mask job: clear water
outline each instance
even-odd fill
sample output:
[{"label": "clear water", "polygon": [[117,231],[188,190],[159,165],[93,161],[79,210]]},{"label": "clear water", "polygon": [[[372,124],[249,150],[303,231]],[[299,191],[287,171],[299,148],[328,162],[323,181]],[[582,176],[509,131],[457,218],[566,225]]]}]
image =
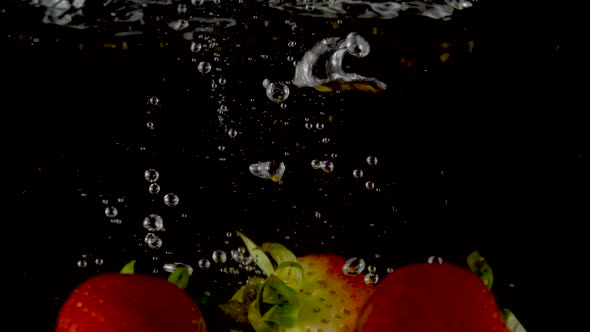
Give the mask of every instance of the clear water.
[{"label": "clear water", "polygon": [[[115,271],[134,258],[141,272],[165,276],[177,266],[190,265],[194,271],[188,290],[196,298],[210,301],[206,313],[212,331],[226,331],[225,320],[215,305],[227,299],[251,275],[259,273],[233,231],[240,230],[259,242],[281,242],[299,255],[329,251],[349,259],[342,273],[366,273],[365,282],[373,285],[400,266],[417,261],[462,263],[472,250],[484,251],[498,269],[499,303],[518,308],[518,261],[509,259],[512,249],[496,243],[503,231],[490,227],[490,217],[468,206],[477,200],[465,192],[477,186],[467,151],[450,136],[481,102],[478,88],[490,43],[479,29],[481,14],[476,0],[388,1],[335,0],[326,1],[234,0],[111,0],[100,2],[77,0],[36,0],[15,2],[2,11],[13,63],[19,64],[12,75],[23,97],[30,92],[36,98],[19,101],[33,110],[38,120],[32,124],[37,142],[28,161],[36,168],[19,196],[29,218],[48,220],[39,228],[46,251],[40,263],[47,274],[42,281],[31,268],[24,273],[48,309],[44,326],[51,331],[57,310],[71,288],[87,276],[106,271]],[[492,210],[497,201],[474,204]]]}]

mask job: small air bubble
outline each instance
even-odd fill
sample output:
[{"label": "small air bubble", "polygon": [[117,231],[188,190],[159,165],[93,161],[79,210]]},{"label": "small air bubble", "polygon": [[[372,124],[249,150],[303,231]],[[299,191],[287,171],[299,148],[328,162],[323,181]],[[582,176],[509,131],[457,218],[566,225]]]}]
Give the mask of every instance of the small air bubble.
[{"label": "small air bubble", "polygon": [[79,260],[77,263],[77,266],[81,268],[85,268],[87,265],[87,261],[82,259],[83,260]]},{"label": "small air bubble", "polygon": [[156,235],[152,233],[148,233],[144,239],[144,241],[149,247],[153,249],[157,249],[161,247],[162,243],[162,240]]},{"label": "small air bubble", "polygon": [[205,259],[200,259],[198,262],[198,264],[199,268],[203,269],[207,269],[209,268],[211,264],[209,260]]},{"label": "small air bubble", "polygon": [[221,250],[215,250],[212,255],[212,258],[215,263],[225,263],[227,260],[227,255],[225,251]]},{"label": "small air bubble", "polygon": [[377,274],[373,273],[368,273],[367,275],[366,273],[364,280],[367,285],[373,285],[377,284],[379,280],[379,276]]},{"label": "small air bubble", "polygon": [[160,185],[156,183],[152,183],[151,185],[150,183],[148,190],[150,194],[154,194],[154,195],[159,193],[160,191]]},{"label": "small air bubble", "polygon": [[361,273],[365,268],[365,263],[364,259],[355,257],[353,257],[346,261],[342,268],[343,273],[347,275],[357,275]]},{"label": "small air bubble", "polygon": [[177,206],[179,202],[179,196],[173,193],[169,193],[164,196],[164,202],[167,206],[172,207]]},{"label": "small air bubble", "polygon": [[200,43],[192,42],[190,48],[191,52],[197,53],[198,52],[202,49],[202,44]]},{"label": "small air bubble", "polygon": [[198,65],[198,70],[203,74],[204,74],[208,73],[211,69],[211,64],[207,62],[203,61],[201,61]]},{"label": "small air bubble", "polygon": [[153,169],[149,169],[144,172],[144,177],[147,181],[152,183],[156,182],[159,178],[159,173],[157,170]]},{"label": "small air bubble", "polygon": [[106,217],[111,218],[113,218],[117,216],[118,215],[118,211],[116,207],[112,206],[109,206],[105,208],[105,213]]},{"label": "small air bubble", "polygon": [[290,91],[288,86],[282,83],[269,83],[266,88],[266,93],[268,98],[273,101],[279,103],[283,102],[289,97]]},{"label": "small air bubble", "polygon": [[439,264],[441,264],[443,263],[443,259],[440,257],[434,256],[430,256],[428,259],[428,263],[430,264],[434,264],[435,262]]},{"label": "small air bubble", "polygon": [[151,214],[145,218],[143,222],[143,227],[148,230],[151,231],[159,231],[163,229],[163,218],[160,216],[156,214]]},{"label": "small air bubble", "polygon": [[366,161],[369,166],[373,166],[377,165],[378,161],[377,157],[372,156],[368,156],[366,159]]}]

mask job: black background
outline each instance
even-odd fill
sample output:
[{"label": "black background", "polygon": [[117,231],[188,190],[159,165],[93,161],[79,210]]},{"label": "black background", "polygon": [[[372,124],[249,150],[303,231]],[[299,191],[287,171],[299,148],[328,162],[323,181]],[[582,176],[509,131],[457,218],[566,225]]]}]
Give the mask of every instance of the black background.
[{"label": "black background", "polygon": [[[333,232],[313,223],[316,209],[336,224],[347,225],[332,249],[345,253],[381,253],[398,266],[435,254],[444,257],[461,257],[475,248],[484,253],[496,271],[499,302],[513,310],[530,331],[542,324],[536,318],[555,307],[548,294],[567,293],[575,282],[574,264],[583,253],[581,228],[588,188],[587,130],[582,120],[584,112],[582,70],[576,49],[577,34],[564,13],[530,9],[527,13],[499,11],[482,3],[463,17],[445,25],[403,17],[385,27],[386,32],[405,31],[394,39],[402,46],[373,43],[371,61],[360,60],[351,64],[369,76],[386,77],[392,91],[376,99],[360,93],[346,99],[344,112],[330,111],[341,123],[333,127],[338,154],[333,181],[326,185],[328,199],[316,192],[319,181],[307,166],[318,154],[312,142],[307,150],[295,150],[294,143],[312,141],[303,130],[303,117],[316,115],[320,107],[303,103],[288,107],[290,122],[298,124],[277,132],[278,145],[257,137],[252,114],[244,111],[235,116],[244,136],[228,143],[228,162],[218,164],[220,137],[214,103],[206,99],[209,82],[187,74],[189,65],[175,63],[181,43],[170,36],[170,47],[158,48],[161,36],[147,34],[142,45],[125,52],[102,47],[108,32],[77,31],[44,24],[22,7],[8,7],[2,14],[2,108],[8,149],[4,159],[11,169],[7,176],[11,196],[16,198],[12,223],[18,226],[16,250],[24,272],[25,303],[38,305],[43,318],[30,323],[51,331],[57,308],[71,287],[93,271],[80,273],[74,264],[82,252],[105,256],[105,270],[115,270],[142,250],[129,248],[135,228],[106,244],[104,235],[114,233],[102,215],[101,198],[125,197],[128,209],[121,209],[121,218],[138,219],[153,205],[141,173],[150,166],[162,173],[162,186],[176,187],[190,219],[182,232],[167,234],[181,239],[174,249],[179,260],[192,253],[194,243],[201,243],[209,251],[229,229],[248,228],[260,242],[274,235],[269,223],[300,231],[306,240]],[[436,42],[440,36],[454,38],[466,26],[477,39],[476,52],[459,63],[436,69],[433,74],[403,72],[392,58],[407,51],[428,54],[416,40]],[[282,190],[247,173],[244,165],[260,160],[281,159],[283,145],[292,150]],[[348,175],[372,153],[380,158],[379,170],[371,176],[388,184],[383,195],[369,195]],[[244,96],[261,94],[260,81],[272,70],[261,63],[232,70],[230,79]],[[145,130],[146,95],[160,95],[165,111],[159,111],[157,135],[151,136]],[[268,31],[255,29],[236,35],[246,53],[267,47]],[[303,252],[323,248],[311,240],[296,245]],[[374,235],[385,229],[391,231],[385,239],[375,240]],[[204,94],[182,92],[187,85]],[[38,36],[41,42],[30,45],[29,36]],[[88,45],[83,51],[78,48],[80,38]],[[442,199],[450,200],[447,209],[440,206]],[[372,219],[379,231],[366,226]],[[399,214],[392,213],[392,205],[399,205]],[[570,286],[561,283],[561,277],[571,281]],[[299,226],[310,222],[311,231]],[[438,175],[441,169],[447,174],[442,180]],[[81,200],[80,189],[89,195]]]}]

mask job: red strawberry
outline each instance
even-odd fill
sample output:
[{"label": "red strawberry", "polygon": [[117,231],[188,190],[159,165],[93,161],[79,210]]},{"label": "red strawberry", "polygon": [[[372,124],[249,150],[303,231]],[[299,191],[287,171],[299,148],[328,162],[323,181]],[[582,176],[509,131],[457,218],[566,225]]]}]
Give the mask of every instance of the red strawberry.
[{"label": "red strawberry", "polygon": [[60,311],[55,332],[160,332],[164,331],[193,332],[205,332],[206,328],[200,312],[190,297],[181,289],[170,282],[154,276],[138,274],[106,273],[89,278],[71,293]]},{"label": "red strawberry", "polygon": [[354,332],[359,312],[374,287],[365,284],[363,275],[350,276],[343,273],[342,268],[346,262],[344,258],[331,254],[325,254],[297,257],[282,245],[275,243],[266,243],[259,247],[242,234],[238,233],[242,238],[260,268],[268,277],[266,281],[261,278],[251,279],[228,303],[221,306],[224,311],[234,317],[237,321],[249,323],[257,331],[305,332],[309,331],[338,332]]},{"label": "red strawberry", "polygon": [[449,263],[437,264],[418,263],[401,268],[385,277],[369,298],[360,315],[357,331],[362,332],[378,332],[389,331],[404,332],[409,331],[418,332],[506,332],[507,330],[493,295],[473,272]]}]

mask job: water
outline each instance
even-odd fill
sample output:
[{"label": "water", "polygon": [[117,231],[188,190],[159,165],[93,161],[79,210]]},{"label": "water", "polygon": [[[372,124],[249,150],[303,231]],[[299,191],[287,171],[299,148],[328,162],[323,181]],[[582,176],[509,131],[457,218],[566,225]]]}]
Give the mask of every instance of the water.
[{"label": "water", "polygon": [[[199,297],[207,293],[211,303],[221,302],[250,276],[261,274],[234,231],[240,230],[260,243],[276,240],[300,255],[330,251],[348,260],[341,273],[364,275],[365,283],[378,286],[389,273],[410,262],[462,262],[472,249],[484,247],[502,272],[520,266],[512,261],[502,265],[508,251],[492,241],[502,233],[482,211],[498,214],[502,199],[469,198],[476,183],[491,184],[482,164],[470,159],[474,151],[454,142],[449,133],[458,131],[470,138],[465,127],[478,125],[470,116],[482,113],[478,88],[479,62],[489,65],[480,51],[495,47],[478,34],[478,1],[232,1],[112,0],[100,5],[86,1],[23,1],[1,15],[22,15],[10,21],[7,46],[25,54],[12,60],[32,78],[19,78],[27,98],[18,99],[39,116],[37,145],[31,186],[45,194],[23,198],[34,221],[59,216],[45,229],[54,241],[47,253],[48,290],[42,293],[52,309],[46,318],[50,323],[69,286],[91,274],[116,270],[134,258],[140,271],[164,277],[180,264],[194,266],[192,296]],[[216,312],[208,312],[214,331],[228,331]],[[509,290],[500,298],[507,303],[517,303]],[[458,178],[461,169],[475,177]],[[505,273],[506,282],[514,275]]]}]

